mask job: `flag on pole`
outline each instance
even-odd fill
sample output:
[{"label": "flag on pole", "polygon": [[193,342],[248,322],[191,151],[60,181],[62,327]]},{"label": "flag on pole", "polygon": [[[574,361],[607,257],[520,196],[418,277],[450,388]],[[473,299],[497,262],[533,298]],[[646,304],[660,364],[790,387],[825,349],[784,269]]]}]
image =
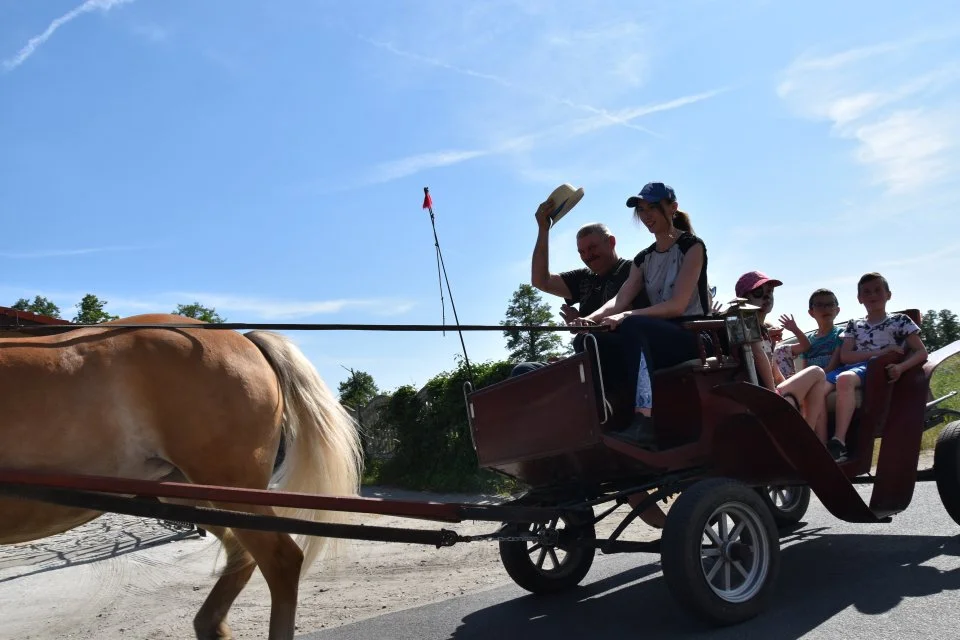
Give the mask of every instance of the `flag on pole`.
[{"label": "flag on pole", "polygon": [[429,192],[429,187],[424,187],[424,194],[425,194],[422,207],[424,209],[428,209],[432,211],[433,201],[432,203],[432,198]]}]

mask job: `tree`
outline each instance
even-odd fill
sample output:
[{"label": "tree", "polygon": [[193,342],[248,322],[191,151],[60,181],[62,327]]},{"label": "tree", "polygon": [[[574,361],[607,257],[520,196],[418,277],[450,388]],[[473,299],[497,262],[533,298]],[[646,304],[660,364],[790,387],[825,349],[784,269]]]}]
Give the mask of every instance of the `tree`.
[{"label": "tree", "polygon": [[920,336],[929,352],[937,349],[941,346],[941,340],[937,326],[938,320],[938,316],[936,310],[930,309],[922,316],[922,320],[920,328]]},{"label": "tree", "polygon": [[366,372],[349,369],[350,376],[339,384],[338,389],[341,404],[352,408],[358,412],[380,393],[378,388],[372,376]]},{"label": "tree", "polygon": [[107,300],[100,300],[95,294],[86,294],[76,306],[78,313],[73,319],[73,323],[84,324],[97,324],[118,319],[118,316],[107,313],[104,308],[107,303]]},{"label": "tree", "polygon": [[55,318],[60,318],[60,310],[58,306],[48,299],[42,296],[37,295],[32,302],[25,298],[19,298],[10,308],[48,316]]},{"label": "tree", "polygon": [[213,307],[205,307],[198,302],[194,302],[190,304],[178,304],[176,309],[171,313],[211,323],[218,324],[226,322],[226,319],[220,316]]},{"label": "tree", "polygon": [[[555,332],[537,331],[504,330],[503,334],[507,340],[507,348],[510,352],[510,359],[515,362],[532,361],[542,361],[565,354],[570,348],[564,349],[562,337]],[[501,321],[500,325],[538,325],[561,326],[553,320],[553,315],[549,305],[541,299],[539,292],[531,285],[522,283],[514,293],[507,309],[505,320]]]},{"label": "tree", "polygon": [[938,316],[937,331],[940,343],[937,347],[942,347],[948,345],[957,340],[960,340],[960,323],[956,314],[949,310],[944,309],[939,312]]}]

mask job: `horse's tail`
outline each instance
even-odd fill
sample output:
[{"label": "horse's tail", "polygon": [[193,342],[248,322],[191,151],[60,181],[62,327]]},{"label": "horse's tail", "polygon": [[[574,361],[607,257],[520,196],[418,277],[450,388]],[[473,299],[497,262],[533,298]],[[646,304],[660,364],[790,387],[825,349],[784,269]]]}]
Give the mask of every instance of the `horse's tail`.
[{"label": "horse's tail", "polygon": [[[284,402],[283,435],[285,442],[284,458],[273,478],[280,490],[314,494],[353,495],[358,494],[363,465],[363,455],[355,422],[331,393],[312,364],[292,341],[276,333],[261,331],[254,331],[244,334],[265,356],[278,377]],[[281,515],[320,521],[340,521],[344,518],[338,512],[277,508]],[[304,552],[304,573],[330,539],[314,537],[297,539]]]}]

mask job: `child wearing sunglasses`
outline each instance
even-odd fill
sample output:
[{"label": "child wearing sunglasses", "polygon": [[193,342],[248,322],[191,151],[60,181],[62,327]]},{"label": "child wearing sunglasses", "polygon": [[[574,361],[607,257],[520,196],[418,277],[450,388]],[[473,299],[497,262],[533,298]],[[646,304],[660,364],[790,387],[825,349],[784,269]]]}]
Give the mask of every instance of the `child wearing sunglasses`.
[{"label": "child wearing sunglasses", "polygon": [[[766,322],[767,315],[772,311],[775,287],[783,285],[781,281],[774,279],[759,271],[752,271],[742,275],[736,283],[735,290],[738,297],[744,298],[761,309],[758,313],[762,329],[763,341],[751,344],[759,382],[765,387],[775,391],[790,402],[801,414],[823,444],[827,442],[826,422],[821,419],[826,409],[826,383],[824,370],[817,366],[809,366],[786,379],[775,363],[775,339],[771,336],[778,331]],[[809,348],[810,342],[791,316],[784,315],[780,317],[781,324],[796,335],[799,345],[798,352],[802,352]]]}]

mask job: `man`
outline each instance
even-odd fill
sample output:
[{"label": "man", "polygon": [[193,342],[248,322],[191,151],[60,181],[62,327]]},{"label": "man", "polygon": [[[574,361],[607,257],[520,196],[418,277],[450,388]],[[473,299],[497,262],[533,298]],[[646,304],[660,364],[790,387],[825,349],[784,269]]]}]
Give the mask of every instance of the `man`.
[{"label": "man", "polygon": [[[531,284],[541,291],[564,298],[565,302],[561,307],[561,316],[566,323],[591,313],[615,296],[629,275],[632,261],[618,257],[616,250],[616,239],[605,224],[593,223],[582,226],[577,233],[577,249],[585,267],[556,274],[549,271],[549,232],[551,225],[550,214],[555,208],[553,201],[549,199],[540,205],[535,215],[539,230],[532,258]],[[605,366],[604,379],[621,376],[624,363],[612,343],[616,335],[599,331],[596,335]],[[510,376],[519,375],[546,366],[545,362],[524,362],[515,366]],[[641,292],[634,300],[631,308],[641,308],[649,305],[645,292]],[[578,335],[574,340],[574,349],[578,352],[583,350],[583,335]],[[614,370],[608,372],[607,365]]]},{"label": "man", "polygon": [[[565,298],[565,303],[561,308],[561,315],[566,322],[590,314],[614,296],[629,276],[631,261],[618,256],[616,250],[616,239],[603,223],[586,224],[577,231],[577,250],[586,267],[554,275],[549,270],[549,232],[551,223],[549,215],[555,208],[551,199],[541,204],[535,215],[538,226],[538,237],[533,251],[531,284],[542,291]],[[645,293],[641,293],[634,301],[634,309],[647,305]],[[574,309],[573,304],[579,304],[579,309]]]},{"label": "man", "polygon": [[[630,274],[632,261],[618,257],[616,250],[616,239],[602,222],[583,225],[576,234],[578,254],[586,267],[556,274],[549,271],[549,231],[551,226],[550,213],[555,210],[555,204],[549,199],[540,205],[535,215],[538,226],[538,235],[532,257],[531,284],[539,290],[564,298],[565,302],[561,308],[561,316],[568,324],[595,311],[615,296]],[[621,336],[615,332],[594,332],[601,361],[605,388],[608,394],[630,378],[622,348],[617,342]],[[655,503],[639,515],[650,526],[662,529],[666,515]],[[510,376],[516,376],[543,367],[548,363],[526,362],[514,366]],[[641,291],[633,301],[631,307],[635,309],[650,306],[646,291]],[[629,497],[630,506],[636,507],[648,494],[642,491]],[[573,345],[576,352],[584,351],[584,334],[575,336]]]}]

